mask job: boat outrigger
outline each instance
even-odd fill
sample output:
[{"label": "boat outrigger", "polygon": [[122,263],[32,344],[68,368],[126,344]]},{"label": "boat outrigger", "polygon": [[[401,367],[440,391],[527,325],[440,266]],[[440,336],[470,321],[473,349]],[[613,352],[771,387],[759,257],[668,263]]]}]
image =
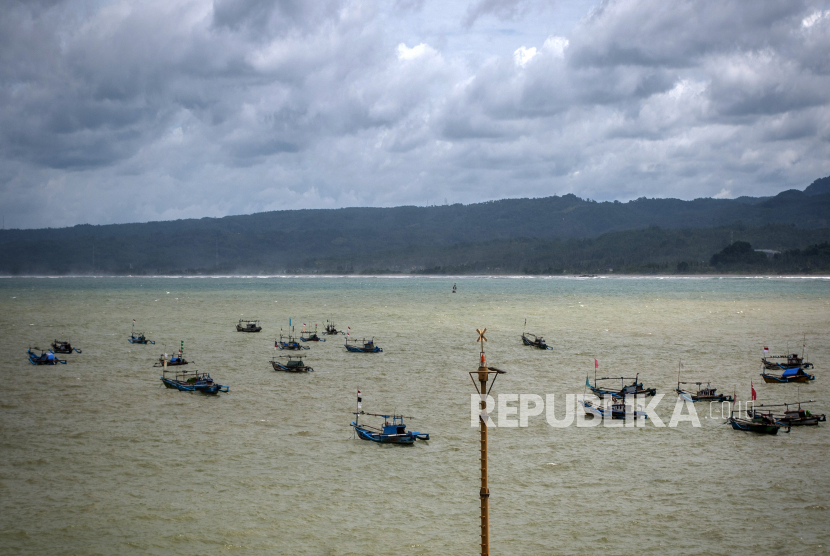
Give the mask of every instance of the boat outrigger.
[{"label": "boat outrigger", "polygon": [[[634,377],[607,377],[597,378],[595,372],[595,379],[593,387],[590,383],[589,377],[586,374],[586,385],[591,391],[599,396],[603,396],[610,395],[616,398],[623,398],[626,396],[652,396],[656,395],[656,388],[644,388],[643,383],[639,382],[639,373]],[[599,380],[621,380],[621,389],[616,389],[597,385]],[[625,385],[625,380],[634,380],[631,384]]]},{"label": "boat outrigger", "polygon": [[[775,404],[763,404],[755,406],[747,411],[750,416],[757,414],[761,414],[768,415],[778,422],[789,427],[794,426],[817,426],[819,422],[826,422],[826,415],[822,414],[814,414],[809,411],[802,408],[801,404],[812,403],[816,400],[809,400],[802,402]],[[785,407],[784,414],[773,414],[770,408]],[[766,408],[766,412],[760,411],[759,408]],[[791,406],[798,406],[794,409],[790,409]]]},{"label": "boat outrigger", "polygon": [[[349,352],[370,353],[378,353],[383,352],[382,348],[374,344],[374,337],[367,341],[366,339],[360,340],[347,338],[345,347]],[[351,341],[353,345],[349,345]]]},{"label": "boat outrigger", "polygon": [[337,330],[336,326],[333,321],[327,320],[325,328],[324,335],[336,335],[341,334],[345,335],[345,332]]},{"label": "boat outrigger", "polygon": [[780,429],[787,427],[785,432],[791,432],[789,427],[779,422],[769,414],[754,413],[750,419],[739,417],[735,417],[735,413],[742,413],[738,410],[733,410],[726,422],[730,424],[734,430],[738,430],[748,432],[776,435]]},{"label": "boat outrigger", "polygon": [[73,351],[79,354],[82,353],[82,349],[75,348],[71,345],[69,341],[60,341],[55,338],[51,345],[53,353],[68,354],[72,353]]},{"label": "boat outrigger", "polygon": [[[295,336],[290,332],[287,337],[283,335],[281,329],[279,340],[275,340],[275,346],[281,350],[307,350],[311,347],[301,345],[297,340]],[[293,326],[292,329],[293,332]]]},{"label": "boat outrigger", "polygon": [[775,375],[764,372],[760,373],[766,383],[803,383],[815,380],[815,376],[807,373],[800,367],[786,368],[781,375]]},{"label": "boat outrigger", "polygon": [[537,349],[549,350],[554,349],[548,346],[542,336],[538,336],[527,332],[523,332],[521,337],[524,345],[539,348]]},{"label": "boat outrigger", "polygon": [[[36,365],[47,365],[66,364],[67,360],[61,360],[51,351],[44,351],[37,347],[27,349],[27,355],[31,364]],[[41,351],[40,355],[35,354],[33,350],[37,350]]]},{"label": "boat outrigger", "polygon": [[623,401],[612,398],[613,402],[609,405],[599,404],[589,400],[584,399],[580,401],[586,414],[606,419],[610,418],[613,419],[648,419],[647,413],[638,408],[634,409]]},{"label": "boat outrigger", "polygon": [[173,379],[166,376],[168,372],[165,368],[161,377],[162,381],[166,387],[177,389],[181,391],[198,392],[206,394],[216,394],[220,392],[229,392],[229,387],[221,384],[215,383],[208,373],[205,372],[201,373],[197,371],[192,372],[184,371],[175,371]]},{"label": "boat outrigger", "polygon": [[262,327],[258,325],[259,321],[257,320],[248,320],[240,319],[236,327],[236,331],[241,332],[256,333],[261,331]]},{"label": "boat outrigger", "polygon": [[286,361],[282,362],[275,357],[271,359],[271,364],[275,371],[298,372],[314,372],[313,368],[306,365],[302,359],[305,356],[299,355],[293,356],[284,356],[280,359],[286,359]]},{"label": "boat outrigger", "polygon": [[318,336],[317,331],[317,325],[315,325],[314,330],[306,330],[305,325],[304,325],[300,336],[300,340],[304,342],[325,342],[326,340]]}]

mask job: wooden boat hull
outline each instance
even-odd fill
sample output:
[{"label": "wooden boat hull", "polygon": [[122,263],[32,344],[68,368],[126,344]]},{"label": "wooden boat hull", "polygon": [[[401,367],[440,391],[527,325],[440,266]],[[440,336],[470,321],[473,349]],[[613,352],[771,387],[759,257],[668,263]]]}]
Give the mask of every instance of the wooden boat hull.
[{"label": "wooden boat hull", "polygon": [[300,337],[301,341],[306,342],[324,342],[327,340],[317,337],[318,336],[314,336],[312,337],[306,338]]},{"label": "wooden boat hull", "polygon": [[683,390],[677,389],[675,390],[683,398],[693,402],[734,402],[733,396],[718,394],[714,396],[699,396]]},{"label": "wooden boat hull", "polygon": [[581,403],[586,414],[601,418],[607,418],[609,411],[612,419],[624,420],[627,416],[634,419],[647,419],[648,417],[646,412],[636,410],[632,413],[625,410],[612,408],[609,410],[602,405],[596,405],[588,400],[583,400]]},{"label": "wooden boat hull", "polygon": [[236,329],[239,332],[257,333],[261,331],[263,328],[258,326],[253,328],[242,327],[238,325],[237,324]]},{"label": "wooden boat hull", "polygon": [[524,345],[537,348],[537,349],[546,350],[553,349],[548,346],[537,341],[531,340],[524,336],[521,336]]},{"label": "wooden boat hull", "polygon": [[593,387],[589,387],[592,392],[601,397],[610,395],[614,398],[622,399],[626,396],[643,396],[648,397],[656,395],[656,388],[644,389],[631,392],[626,392],[624,393],[620,390],[612,390],[591,386]]},{"label": "wooden boat hull", "polygon": [[166,387],[176,389],[180,391],[197,392],[210,395],[214,395],[220,392],[228,392],[230,387],[211,382],[209,383],[200,382],[190,383],[178,381],[164,377],[160,377]]},{"label": "wooden boat hull", "polygon": [[359,438],[369,441],[380,443],[384,443],[404,445],[412,445],[418,439],[428,440],[429,435],[424,433],[419,433],[407,432],[403,434],[399,434],[389,435],[366,429],[358,425],[352,424]]},{"label": "wooden boat hull", "polygon": [[779,425],[763,423],[755,423],[741,419],[730,418],[728,421],[734,430],[764,434],[777,435],[781,426]]},{"label": "wooden boat hull", "polygon": [[765,383],[805,383],[814,380],[816,376],[807,374],[788,377],[779,377],[774,375],[770,375],[766,373],[761,373]]},{"label": "wooden boat hull", "polygon": [[155,344],[155,342],[150,340],[140,338],[136,338],[130,337],[132,338],[128,338],[128,341],[133,344],[140,344],[144,345],[149,344]]},{"label": "wooden boat hull", "polygon": [[289,350],[294,351],[311,349],[309,347],[303,346],[296,342],[292,343],[282,342],[278,342],[277,347],[281,350]]},{"label": "wooden boat hull", "polygon": [[803,418],[794,419],[782,418],[778,419],[781,423],[789,427],[794,426],[817,426],[819,422],[825,421],[824,415],[819,416],[814,416]]},{"label": "wooden boat hull", "polygon": [[51,345],[53,353],[68,354],[75,352],[80,354],[83,351],[80,349],[71,347],[71,346],[66,347],[66,344],[60,344],[52,343]]},{"label": "wooden boat hull", "polygon": [[383,352],[383,349],[376,345],[373,349],[368,349],[361,347],[352,346],[346,345],[347,351],[359,353],[378,353]]},{"label": "wooden boat hull", "polygon": [[282,364],[276,361],[271,361],[272,366],[275,371],[280,371],[296,373],[303,372],[312,372],[315,370],[308,366],[301,366],[303,367],[294,366],[290,367]]},{"label": "wooden boat hull", "polygon": [[65,364],[68,362],[65,360],[61,360],[56,357],[49,359],[45,357],[34,354],[31,350],[27,350],[27,355],[29,360],[31,364],[36,365],[50,365]]}]

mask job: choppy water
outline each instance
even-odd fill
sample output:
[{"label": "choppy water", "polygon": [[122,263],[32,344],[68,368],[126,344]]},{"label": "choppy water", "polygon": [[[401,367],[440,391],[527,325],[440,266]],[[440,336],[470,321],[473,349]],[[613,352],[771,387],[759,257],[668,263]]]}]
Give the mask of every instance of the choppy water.
[{"label": "choppy water", "polygon": [[[0,290],[0,554],[476,554],[478,549],[478,493],[477,430],[470,427],[470,371],[477,366],[476,327],[488,327],[488,362],[509,371],[497,381],[494,393],[580,393],[596,356],[605,374],[639,374],[662,393],[674,390],[678,358],[685,362],[684,379],[709,378],[729,394],[736,384],[743,399],[753,379],[761,401],[789,401],[796,396],[796,385],[764,385],[758,377],[760,349],[766,344],[775,353],[800,347],[804,335],[819,379],[800,388],[800,397],[823,400],[811,409],[829,414],[830,281],[749,279],[459,279],[342,278],[188,279],[144,278],[2,279]],[[541,416],[531,418],[529,427],[491,430],[491,547],[494,554],[827,554],[830,534],[829,424],[766,438],[732,431],[721,419],[702,418],[702,428],[551,428]],[[339,338],[311,347],[308,362],[317,372],[300,376],[271,371],[272,340],[289,320],[322,325],[328,317],[360,336],[374,336],[386,352],[376,355],[348,354]],[[396,410],[414,416],[409,428],[430,432],[433,440],[410,447],[381,446],[354,439],[348,425],[360,387],[367,412]],[[211,398],[162,388],[152,361],[166,348],[169,353],[184,339],[186,356],[232,391]],[[33,367],[25,359],[25,348],[66,336],[84,350],[63,367]],[[543,352],[522,347],[518,336],[527,317],[529,330],[542,332],[555,351]],[[238,318],[261,318],[263,333],[242,335],[233,330]],[[133,317],[156,346],[134,346],[127,342]],[[664,401],[659,412],[667,422],[673,406]]]}]

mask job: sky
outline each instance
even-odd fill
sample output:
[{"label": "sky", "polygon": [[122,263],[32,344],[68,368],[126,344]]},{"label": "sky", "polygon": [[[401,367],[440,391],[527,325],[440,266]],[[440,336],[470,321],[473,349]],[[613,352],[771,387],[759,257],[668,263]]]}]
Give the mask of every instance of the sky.
[{"label": "sky", "polygon": [[568,194],[603,201],[654,197],[699,198],[773,195],[830,174],[830,1],[706,0],[465,0],[145,0],[138,2],[91,0],[0,0],[0,213],[6,228],[37,228],[223,216],[284,209],[448,204]]}]

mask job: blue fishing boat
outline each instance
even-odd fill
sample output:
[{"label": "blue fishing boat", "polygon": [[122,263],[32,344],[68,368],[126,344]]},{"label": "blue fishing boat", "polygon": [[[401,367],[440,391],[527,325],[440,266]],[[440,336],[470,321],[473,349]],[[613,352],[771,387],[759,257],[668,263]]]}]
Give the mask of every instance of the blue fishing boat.
[{"label": "blue fishing boat", "polygon": [[301,345],[293,334],[293,327],[287,336],[282,335],[282,329],[279,340],[275,340],[275,347],[281,350],[307,350],[311,347]]},{"label": "blue fishing boat", "polygon": [[133,332],[128,340],[130,343],[137,344],[155,344],[155,342],[151,340],[148,340],[142,332]]},{"label": "blue fishing boat", "polygon": [[284,362],[275,357],[271,359],[271,364],[275,371],[296,372],[314,372],[313,368],[306,365],[302,359],[305,356],[299,355],[293,356],[284,356],[279,359],[285,359]]},{"label": "blue fishing boat", "polygon": [[[591,385],[589,378],[586,374],[586,386],[593,392],[600,397],[609,395],[615,398],[623,398],[626,396],[652,396],[656,395],[656,388],[644,388],[642,383],[638,381],[639,373],[634,377],[607,377],[597,378],[595,372],[595,378],[594,385]],[[598,385],[599,380],[621,380],[621,388],[617,389]],[[631,384],[625,384],[625,380],[634,380]]]},{"label": "blue fishing boat", "polygon": [[[39,350],[41,349],[36,347],[34,348],[29,348],[27,351],[28,358],[31,364],[36,365],[47,365],[66,364],[67,360],[60,360],[51,350],[49,351]],[[32,350],[38,350],[42,352],[38,355]]]},{"label": "blue fishing boat", "polygon": [[56,338],[51,345],[53,353],[69,354],[75,352],[81,355],[82,350],[72,346],[69,341],[58,341]]},{"label": "blue fishing boat", "polygon": [[169,388],[174,388],[181,391],[198,392],[214,395],[220,392],[229,392],[229,387],[221,384],[215,383],[208,373],[181,371],[175,372],[174,377],[170,378],[166,376],[168,371],[164,369],[161,379],[165,386]]},{"label": "blue fishing boat", "polygon": [[[361,410],[362,406],[361,391],[357,391],[357,410],[354,414],[356,419],[350,423],[359,438],[373,442],[410,445],[417,440],[429,440],[429,434],[415,431],[406,431],[406,426],[403,420],[414,418],[396,414],[381,414],[367,413]],[[380,417],[384,419],[384,424],[380,427],[360,424],[359,419],[361,415]]]},{"label": "blue fishing boat", "polygon": [[148,340],[143,332],[135,332],[135,319],[133,319],[132,329],[130,338],[127,340],[131,343],[136,344],[155,344],[155,342],[151,340]]},{"label": "blue fishing boat", "polygon": [[[383,352],[382,348],[375,345],[374,338],[367,341],[365,339],[361,340],[352,340],[347,338],[345,346],[348,352],[369,353],[378,353]],[[351,341],[353,345],[349,345]]]},{"label": "blue fishing boat", "polygon": [[185,359],[181,350],[173,354],[168,361],[166,353],[161,355],[158,360],[153,366],[156,367],[161,367],[165,366],[165,361],[167,366],[180,366],[189,364],[191,362]]},{"label": "blue fishing boat", "polygon": [[612,397],[613,403],[608,406],[596,403],[590,400],[580,400],[586,414],[606,419],[610,418],[613,419],[649,419],[646,412],[638,409],[634,409],[630,406],[622,401],[618,401]]},{"label": "blue fishing boat", "polygon": [[782,374],[777,376],[764,372],[760,373],[766,383],[789,383],[793,382],[798,383],[803,383],[815,380],[815,375],[808,374],[804,371],[804,367],[794,367],[785,369]]}]

